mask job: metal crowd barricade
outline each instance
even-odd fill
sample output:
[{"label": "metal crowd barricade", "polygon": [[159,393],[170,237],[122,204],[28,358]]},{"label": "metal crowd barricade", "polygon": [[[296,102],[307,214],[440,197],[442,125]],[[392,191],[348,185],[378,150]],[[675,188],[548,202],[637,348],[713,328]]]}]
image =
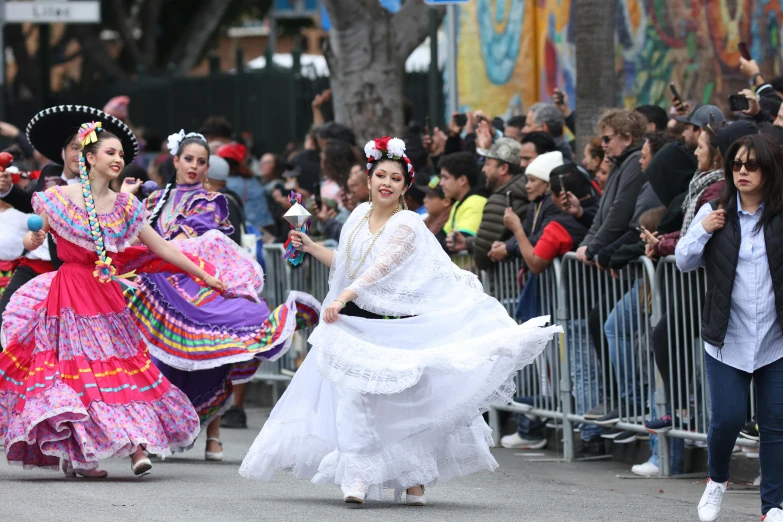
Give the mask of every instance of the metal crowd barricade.
[{"label": "metal crowd barricade", "polygon": [[[306,257],[305,263],[298,267],[293,267],[287,262],[282,257],[285,250],[282,244],[267,244],[262,247],[266,268],[262,294],[271,310],[285,302],[291,290],[308,291],[310,274],[309,265],[314,261]],[[293,347],[282,357],[274,361],[264,361],[253,378],[255,382],[266,382],[272,386],[273,399],[276,403],[279,396],[279,383],[290,381],[297,367],[298,360],[307,349],[306,339],[310,332],[297,332],[292,341]]]},{"label": "metal crowd barricade", "polygon": [[[704,364],[705,351],[701,336],[701,322],[704,299],[707,289],[706,272],[703,268],[693,272],[683,273],[677,268],[674,256],[670,256],[659,261],[656,274],[656,293],[655,306],[658,314],[665,323],[669,368],[658,368],[670,376],[668,389],[664,389],[663,380],[659,381],[660,393],[664,406],[670,408],[673,419],[680,419],[681,426],[675,426],[666,436],[706,441],[709,423],[709,399],[706,372]],[[660,457],[662,475],[670,475],[668,454],[665,438],[661,436]],[[750,417],[755,418],[755,388],[750,393]],[[757,442],[739,438],[736,444],[755,447]]]},{"label": "metal crowd barricade", "polygon": [[[518,395],[530,398],[531,408],[523,408],[513,405],[496,405],[490,412],[490,422],[497,443],[501,433],[499,411],[524,413],[554,420],[563,429],[564,459],[574,459],[574,424],[582,424],[582,430],[596,421],[596,413],[585,419],[591,409],[602,407],[601,414],[617,410],[619,420],[613,427],[643,434],[645,421],[650,419],[654,408],[657,418],[669,411],[692,420],[685,428],[674,427],[666,436],[706,440],[709,407],[703,345],[700,339],[700,319],[707,282],[704,270],[683,274],[677,268],[673,257],[662,259],[656,268],[646,256],[634,261],[615,274],[579,263],[573,252],[553,262],[538,278],[539,315],[548,315],[564,329],[564,334],[552,341],[534,363],[521,370],[516,377]],[[292,267],[282,259],[283,245],[264,245],[266,271],[264,295],[271,308],[283,302],[291,290],[306,291],[322,301],[328,292],[329,268],[309,258],[299,267]],[[521,260],[501,262],[480,274],[485,291],[497,299],[514,318],[523,285],[530,283],[529,274],[520,279]],[[263,364],[255,379],[274,383],[290,380],[302,356],[306,355],[308,330],[297,335],[297,345],[278,361]],[[651,334],[661,319],[665,331],[669,354],[669,367],[660,369],[671,377],[668,391],[655,365]],[[659,437],[659,463],[662,475],[669,475],[668,437]],[[467,253],[461,253],[451,257],[459,267],[476,273],[475,263]],[[741,445],[756,446],[754,441],[738,441]],[[751,412],[755,415],[755,401],[751,393]]]},{"label": "metal crowd barricade", "polygon": [[[595,423],[595,412],[586,420],[585,415],[593,408],[602,406],[602,414],[617,410],[619,419],[613,428],[644,433],[644,422],[654,414],[659,418],[669,411],[673,417],[687,420],[658,439],[659,466],[664,477],[670,474],[669,437],[707,441],[709,403],[700,322],[707,282],[704,269],[684,274],[678,270],[673,256],[660,260],[656,268],[646,256],[634,261],[615,274],[579,263],[572,252],[553,262],[538,278],[539,315],[548,315],[564,329],[564,335],[554,338],[534,363],[521,370],[516,377],[518,395],[531,398],[529,409],[511,405],[497,405],[490,410],[490,423],[497,443],[501,434],[499,411],[528,414],[554,420],[563,430],[563,450],[566,461],[574,458],[574,424],[581,424],[583,431]],[[308,257],[300,267],[293,267],[282,259],[283,245],[272,244],[263,246],[267,270],[263,295],[271,308],[283,303],[292,289],[307,292],[323,302],[328,291],[329,268]],[[529,273],[520,278],[521,260],[514,260],[496,264],[493,269],[480,273],[485,292],[496,298],[514,318],[523,285],[530,283]],[[263,363],[254,380],[271,382],[276,401],[278,383],[290,380],[307,348],[308,330],[297,334],[294,347],[278,361]],[[656,340],[665,332],[669,362],[668,368],[656,368],[651,336],[656,327],[664,328],[664,332],[656,332]],[[451,258],[461,268],[477,274],[475,262],[468,253],[458,253]],[[755,417],[755,394],[750,394],[750,412]],[[757,442],[740,439],[737,444],[757,447]],[[660,371],[669,377],[669,387],[665,389]]]},{"label": "metal crowd barricade", "polygon": [[[564,383],[570,380],[573,388],[569,398],[573,403],[573,414],[568,415],[567,421],[594,425],[596,415],[614,412],[620,417],[614,428],[641,433],[645,432],[644,423],[649,417],[653,402],[652,393],[655,387],[655,369],[651,343],[651,331],[657,320],[653,313],[653,301],[655,274],[653,263],[648,258],[640,258],[615,273],[587,266],[577,261],[575,253],[570,253],[563,257],[560,294],[563,313],[559,319],[565,331]],[[597,413],[587,420],[585,416],[594,406],[602,406]],[[564,455],[567,461],[574,457],[572,448],[567,448]],[[604,335],[596,335],[596,329],[602,330]],[[564,429],[568,429],[570,424],[565,422]]]},{"label": "metal crowd barricade", "polygon": [[[498,412],[503,411],[533,415],[555,420],[562,419],[563,415],[560,406],[562,356],[559,337],[555,337],[533,363],[520,370],[515,379],[518,395],[531,398],[531,407],[522,409],[514,405],[496,405],[490,411],[490,423],[496,443],[500,441],[501,429],[501,419]],[[493,269],[482,273],[482,281],[485,291],[497,299],[513,318],[516,314],[517,306],[521,293],[520,282],[524,285],[532,282],[528,273],[520,280],[519,274],[523,264],[518,259],[497,264]],[[538,276],[538,287],[539,315],[550,315],[553,323],[558,314],[557,289],[559,285],[560,261],[555,258],[551,267]]]},{"label": "metal crowd barricade", "polygon": [[451,256],[452,261],[460,268],[473,273],[479,275],[473,256],[466,251],[461,251]]},{"label": "metal crowd barricade", "polygon": [[[603,414],[617,409],[619,420],[615,428],[644,433],[644,424],[652,404],[655,370],[650,344],[651,329],[657,320],[653,315],[654,269],[652,262],[645,258],[633,262],[615,275],[577,262],[575,254],[571,253],[556,261],[539,277],[540,315],[550,315],[565,331],[560,339],[555,339],[534,364],[523,369],[517,377],[518,394],[531,398],[532,409],[500,404],[492,410],[490,418],[496,439],[500,436],[498,410],[556,419],[562,422],[565,460],[574,458],[573,423],[595,423],[583,416],[595,407],[603,404]],[[485,289],[500,301],[513,315],[520,292],[517,282],[518,263],[500,263],[495,270],[484,274]],[[599,349],[595,347],[587,324],[592,324],[611,334],[609,341],[602,334]]]}]

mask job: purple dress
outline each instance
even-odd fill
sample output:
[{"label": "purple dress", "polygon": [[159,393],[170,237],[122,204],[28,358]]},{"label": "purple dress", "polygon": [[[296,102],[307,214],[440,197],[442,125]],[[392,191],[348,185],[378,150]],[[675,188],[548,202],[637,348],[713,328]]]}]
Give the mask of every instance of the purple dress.
[{"label": "purple dress", "polygon": [[310,295],[292,292],[286,303],[271,311],[259,294],[263,286],[263,270],[252,257],[227,237],[234,230],[228,220],[227,201],[223,195],[205,191],[201,184],[175,187],[163,205],[164,191],[155,192],[147,200],[148,209],[159,216],[154,229],[169,241],[184,233],[187,239],[174,241],[180,249],[214,265],[218,271],[218,277],[228,285],[227,292],[222,295],[182,274],[164,273],[144,274],[137,278],[138,289],[127,293],[129,308],[146,341],[154,363],[169,380],[190,398],[203,424],[207,424],[227,407],[232,391],[232,372],[235,368],[249,380],[262,360],[276,360],[289,349],[293,333],[299,328],[315,324],[319,314],[319,303]]}]

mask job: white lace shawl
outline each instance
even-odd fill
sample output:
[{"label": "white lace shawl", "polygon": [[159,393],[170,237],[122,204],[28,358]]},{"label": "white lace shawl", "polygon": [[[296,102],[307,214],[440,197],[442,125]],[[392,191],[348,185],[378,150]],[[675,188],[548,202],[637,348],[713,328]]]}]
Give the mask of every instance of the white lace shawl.
[{"label": "white lace shawl", "polygon": [[457,267],[443,250],[433,234],[427,228],[419,215],[410,211],[399,212],[389,220],[384,231],[376,242],[374,250],[379,253],[372,264],[366,267],[354,281],[350,280],[346,272],[347,239],[368,211],[370,203],[364,203],[355,209],[343,227],[338,248],[335,253],[329,277],[330,289],[325,301],[325,306],[334,301],[345,288],[349,288],[357,294],[356,305],[363,309],[380,315],[397,316],[412,316],[436,312],[452,305],[456,302],[479,301],[486,298],[481,284],[476,276]]}]

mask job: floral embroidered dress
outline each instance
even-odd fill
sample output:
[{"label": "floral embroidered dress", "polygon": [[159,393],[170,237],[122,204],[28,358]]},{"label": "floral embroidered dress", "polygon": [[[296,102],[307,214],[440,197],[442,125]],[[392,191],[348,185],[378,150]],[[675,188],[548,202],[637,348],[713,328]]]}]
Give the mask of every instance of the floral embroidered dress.
[{"label": "floral embroidered dress", "polygon": [[[59,186],[33,196],[35,212],[47,215],[63,266],[58,271],[40,276],[23,287],[11,300],[4,316],[14,318],[4,325],[5,350],[0,355],[0,431],[8,462],[30,468],[58,469],[61,457],[70,462],[74,469],[95,469],[102,458],[130,456],[141,443],[150,452],[163,456],[192,445],[200,430],[197,416],[187,397],[167,380],[149,359],[144,340],[131,318],[119,283],[112,281],[101,283],[93,274],[97,260],[86,212],[70,201]],[[143,247],[126,248],[146,223],[146,211],[133,196],[119,194],[112,212],[98,215],[106,249],[121,274],[127,260],[147,250]]]},{"label": "floral embroidered dress", "polygon": [[[210,263],[217,268],[219,276],[230,288],[223,296],[179,273],[147,273],[137,279],[138,290],[126,293],[134,321],[143,333],[155,363],[168,378],[188,395],[205,425],[227,408],[233,384],[251,379],[262,360],[273,360],[282,356],[290,346],[292,336],[297,328],[317,323],[320,307],[318,301],[309,295],[293,292],[287,302],[271,311],[259,295],[263,286],[263,271],[256,261],[226,236],[234,230],[228,220],[227,201],[222,194],[208,192],[200,185],[180,185],[173,189],[162,208],[157,210],[165,191],[154,192],[147,200],[148,210],[161,212],[155,228],[166,240],[172,240],[183,232],[188,238],[176,241],[178,248]],[[225,297],[240,297],[244,299],[229,299]]]}]

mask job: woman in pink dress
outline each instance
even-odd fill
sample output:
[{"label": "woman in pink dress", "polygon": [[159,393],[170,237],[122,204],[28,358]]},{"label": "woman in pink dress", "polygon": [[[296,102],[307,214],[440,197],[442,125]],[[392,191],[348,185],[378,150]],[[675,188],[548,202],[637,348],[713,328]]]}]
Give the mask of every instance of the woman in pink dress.
[{"label": "woman in pink dress", "polygon": [[[83,124],[78,136],[83,148],[80,158],[80,183],[35,194],[32,205],[43,220],[43,230],[26,234],[25,248],[32,251],[44,242],[47,231],[53,235],[63,266],[55,273],[43,275],[27,284],[49,289],[45,298],[28,311],[29,321],[5,331],[7,343],[0,357],[0,431],[8,462],[30,468],[58,469],[61,460],[65,475],[104,478],[108,473],[97,469],[99,459],[131,457],[131,469],[137,476],[148,473],[152,465],[143,450],[163,456],[192,445],[199,432],[199,420],[187,397],[161,374],[149,359],[144,340],[131,318],[119,283],[125,262],[146,252],[145,247],[129,247],[137,239],[160,258],[137,270],[161,269],[185,271],[212,288],[223,291],[225,285],[161,237],[147,224],[145,207],[130,195],[113,193],[108,186],[133,156],[115,135],[101,129],[101,122]],[[18,304],[11,300],[9,311],[19,316]]]}]

